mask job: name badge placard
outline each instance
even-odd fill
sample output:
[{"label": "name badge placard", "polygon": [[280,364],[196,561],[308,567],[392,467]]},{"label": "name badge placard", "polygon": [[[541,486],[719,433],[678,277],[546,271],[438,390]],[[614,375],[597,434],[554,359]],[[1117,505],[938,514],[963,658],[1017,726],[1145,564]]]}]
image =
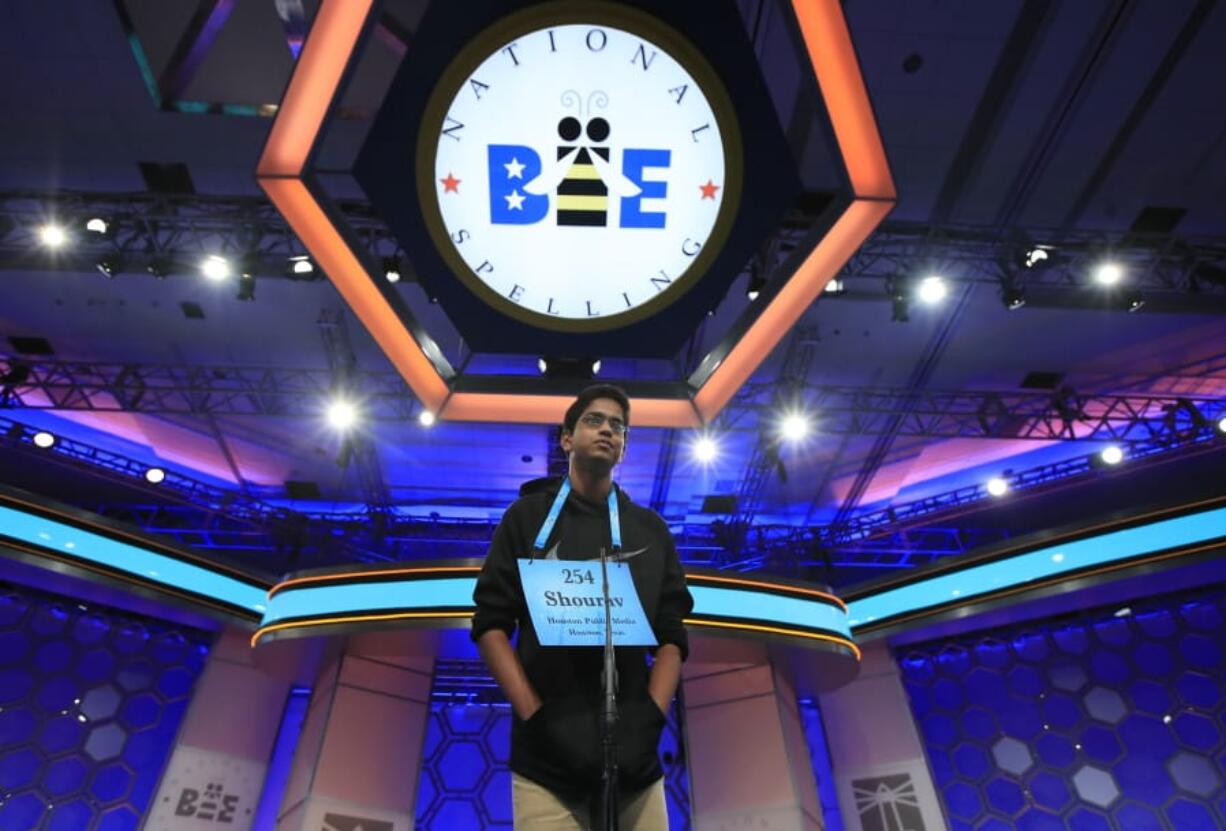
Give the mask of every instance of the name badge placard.
[{"label": "name badge placard", "polygon": [[[603,646],[605,642],[605,602],[599,561],[532,560],[518,559],[518,566],[527,606],[538,640],[542,646]],[[629,565],[611,562],[607,566],[613,640],[617,646],[653,646],[657,643],[634,586]]]}]

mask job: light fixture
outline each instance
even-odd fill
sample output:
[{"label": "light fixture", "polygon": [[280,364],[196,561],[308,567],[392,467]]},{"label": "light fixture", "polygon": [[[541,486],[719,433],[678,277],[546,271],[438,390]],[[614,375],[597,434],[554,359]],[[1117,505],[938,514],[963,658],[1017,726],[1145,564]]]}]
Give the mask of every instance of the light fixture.
[{"label": "light fixture", "polygon": [[333,429],[342,432],[348,431],[355,426],[359,419],[359,413],[356,407],[349,401],[342,398],[338,398],[330,402],[325,412],[325,416],[328,423]]},{"label": "light fixture", "polygon": [[428,427],[433,426],[436,422],[436,416],[432,411],[424,409],[419,413],[418,420],[421,426]]},{"label": "light fixture", "polygon": [[836,295],[843,294],[846,289],[844,280],[837,278],[832,278],[825,286],[822,293]]},{"label": "light fixture", "polygon": [[1123,461],[1124,453],[1120,446],[1112,445],[1103,449],[1098,455],[1099,459],[1106,465],[1116,465]]},{"label": "light fixture", "polygon": [[42,449],[50,449],[56,442],[56,438],[52,433],[45,431],[40,431],[34,434],[32,441],[35,445]]},{"label": "light fixture", "polygon": [[934,275],[923,278],[918,285],[917,294],[919,300],[928,305],[936,305],[945,299],[948,294],[948,285],[942,277]]},{"label": "light fixture", "polygon": [[150,467],[145,472],[144,477],[150,484],[160,484],[165,480],[166,476],[165,470],[159,467]]},{"label": "light fixture", "polygon": [[1134,291],[1128,293],[1125,299],[1126,306],[1128,312],[1136,312],[1141,310],[1145,305],[1144,297],[1138,292]]},{"label": "light fixture", "polygon": [[780,424],[780,434],[783,439],[790,442],[799,441],[808,435],[810,428],[810,421],[803,413],[793,412],[785,415]]},{"label": "light fixture", "polygon": [[304,275],[314,273],[314,266],[308,256],[303,255],[291,258],[291,273],[295,275]]},{"label": "light fixture", "polygon": [[909,318],[909,301],[904,286],[904,280],[900,277],[892,277],[887,279],[885,289],[891,300],[891,322],[907,322]]},{"label": "light fixture", "polygon": [[1043,266],[1049,263],[1051,257],[1050,252],[1046,247],[1035,245],[1026,249],[1023,254],[1022,260],[1022,264],[1024,268],[1030,269]]},{"label": "light fixture", "polygon": [[989,494],[994,497],[1002,497],[1008,492],[1009,488],[1008,481],[1001,477],[993,477],[986,483],[986,488]]},{"label": "light fixture", "polygon": [[223,281],[230,276],[232,269],[230,262],[224,257],[217,255],[210,255],[201,262],[200,269],[203,276],[212,281],[217,282]]},{"label": "light fixture", "polygon": [[173,268],[173,263],[168,257],[153,257],[149,262],[146,269],[150,275],[157,279],[164,279],[169,276]]},{"label": "light fixture", "polygon": [[240,301],[254,301],[256,281],[254,276],[250,274],[242,274],[238,281],[238,286],[236,294],[236,299]]},{"label": "light fixture", "polygon": [[1092,273],[1094,282],[1103,286],[1112,286],[1116,285],[1122,281],[1125,275],[1123,267],[1118,263],[1108,260],[1104,260],[1095,265]]},{"label": "light fixture", "polygon": [[86,221],[84,226],[86,231],[100,235],[107,235],[110,226],[107,221],[101,217],[92,217]]},{"label": "light fixture", "polygon": [[1221,417],[1216,424],[1217,430],[1220,434],[1226,435],[1226,416]]},{"label": "light fixture", "polygon": [[750,273],[746,289],[746,297],[751,302],[756,301],[765,285],[766,281],[763,275],[763,270],[756,257],[750,265]]},{"label": "light fixture", "polygon": [[397,257],[385,257],[383,260],[383,270],[385,279],[390,283],[398,283],[402,278],[400,259]]},{"label": "light fixture", "polygon": [[705,464],[712,462],[718,455],[719,450],[717,441],[711,436],[704,435],[697,438],[693,443],[692,450],[695,459],[699,462]]},{"label": "light fixture", "polygon": [[1012,311],[1021,308],[1025,305],[1025,296],[1023,291],[1015,286],[1009,285],[1002,287],[1001,294],[1002,302],[1008,311]]},{"label": "light fixture", "polygon": [[62,227],[54,223],[47,223],[40,227],[38,234],[39,239],[42,245],[50,249],[57,249],[63,246],[68,240],[67,234]]},{"label": "light fixture", "polygon": [[592,357],[574,357],[542,356],[537,363],[538,370],[547,378],[552,379],[583,380],[591,380],[596,372],[600,369],[600,362]]},{"label": "light fixture", "polygon": [[116,255],[106,255],[98,260],[95,264],[96,269],[107,278],[113,278],[122,270],[123,264],[122,259]]}]

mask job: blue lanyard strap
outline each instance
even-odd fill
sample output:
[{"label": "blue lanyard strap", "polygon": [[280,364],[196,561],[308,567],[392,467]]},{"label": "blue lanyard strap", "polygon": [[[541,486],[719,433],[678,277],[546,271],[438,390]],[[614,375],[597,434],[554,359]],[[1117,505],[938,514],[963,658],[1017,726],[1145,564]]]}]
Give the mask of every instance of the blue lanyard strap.
[{"label": "blue lanyard strap", "polygon": [[[544,550],[562,509],[572,489],[568,476],[563,481],[558,493],[536,537],[534,544],[534,552]],[[615,553],[620,551],[622,546],[619,516],[619,509],[615,486],[611,486],[608,497],[608,505],[613,551]]]}]

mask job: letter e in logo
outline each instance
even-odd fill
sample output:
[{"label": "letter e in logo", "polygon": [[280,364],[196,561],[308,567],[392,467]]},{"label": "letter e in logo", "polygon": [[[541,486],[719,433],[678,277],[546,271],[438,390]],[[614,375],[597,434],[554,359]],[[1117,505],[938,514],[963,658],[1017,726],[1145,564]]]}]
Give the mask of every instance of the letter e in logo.
[{"label": "letter e in logo", "polygon": [[669,168],[671,160],[670,150],[627,148],[623,156],[623,175],[642,190],[636,196],[622,197],[620,208],[620,226],[627,228],[664,228],[666,217],[664,212],[642,212],[641,200],[645,198],[663,199],[667,193],[667,181],[647,180],[643,177],[645,168]]}]

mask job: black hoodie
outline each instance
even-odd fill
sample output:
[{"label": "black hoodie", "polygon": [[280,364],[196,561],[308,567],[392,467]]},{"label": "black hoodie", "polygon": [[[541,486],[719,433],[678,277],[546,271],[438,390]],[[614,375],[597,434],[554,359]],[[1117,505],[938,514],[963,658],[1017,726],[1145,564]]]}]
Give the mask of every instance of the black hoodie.
[{"label": "black hoodie", "polygon": [[[601,769],[599,729],[602,657],[601,647],[540,647],[528,614],[515,560],[532,556],[533,543],[561,486],[561,478],[550,478],[526,483],[498,526],[474,590],[473,640],[494,627],[512,634],[519,628],[516,650],[531,683],[543,705],[527,722],[513,716],[510,769],[567,799],[589,799],[599,788]],[[635,504],[618,488],[623,555],[658,644],[672,643],[680,648],[684,660],[689,648],[683,621],[693,604],[669,528],[655,512]],[[620,788],[627,793],[644,788],[663,776],[657,750],[665,718],[648,694],[647,647],[618,647],[616,651],[619,686],[618,756]],[[601,548],[610,549],[611,537],[607,504],[596,504],[572,491],[546,544],[545,554],[565,560],[596,560]]]}]

